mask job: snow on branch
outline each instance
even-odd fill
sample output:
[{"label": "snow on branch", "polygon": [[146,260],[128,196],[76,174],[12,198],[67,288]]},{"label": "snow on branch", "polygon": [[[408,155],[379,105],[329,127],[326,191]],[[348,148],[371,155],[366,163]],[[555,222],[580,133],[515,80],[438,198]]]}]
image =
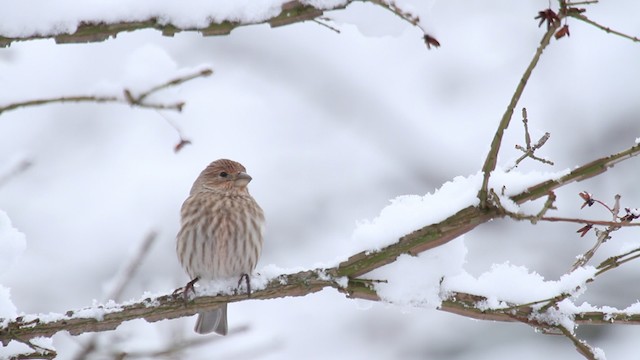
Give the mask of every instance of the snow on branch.
[{"label": "snow on branch", "polygon": [[[116,22],[109,22],[98,20],[84,20],[75,25],[72,32],[60,33],[53,30],[21,36],[10,35],[0,33],[0,47],[6,47],[15,42],[42,39],[53,39],[58,43],[76,43],[99,42],[116,37],[119,33],[148,29],[155,29],[161,32],[163,36],[173,36],[177,33],[184,32],[198,32],[205,36],[213,36],[228,35],[233,30],[239,27],[261,24],[268,24],[272,27],[276,27],[309,21],[313,21],[323,17],[325,11],[343,10],[354,2],[369,2],[390,11],[405,21],[420,29],[423,33],[423,39],[428,48],[440,46],[439,42],[420,25],[418,17],[398,7],[393,1],[373,0],[347,0],[343,2],[333,2],[323,5],[319,2],[299,0],[292,0],[282,4],[278,13],[270,15],[267,8],[255,14],[246,14],[242,16],[229,17],[229,15],[218,14],[212,9],[207,25],[185,25],[190,21],[182,19],[171,20],[164,16],[151,16],[138,20],[123,20]],[[274,5],[265,3],[265,7]],[[198,13],[198,8],[193,10]],[[202,9],[203,14],[207,11]]]},{"label": "snow on branch", "polygon": [[[192,301],[185,302],[181,295],[175,295],[149,296],[139,301],[121,304],[109,303],[78,310],[69,310],[65,314],[40,316],[35,315],[21,316],[10,321],[6,319],[0,319],[3,326],[0,330],[0,342],[6,345],[11,340],[25,342],[36,337],[49,337],[60,331],[67,331],[72,335],[78,335],[87,332],[95,332],[113,330],[123,322],[136,319],[144,319],[151,322],[194,315],[200,311],[214,309],[222,303],[236,302],[247,299],[247,294],[239,294],[195,297]],[[336,281],[323,276],[321,272],[307,271],[299,273],[279,276],[269,282],[265,288],[253,291],[250,299],[270,299],[289,296],[303,296],[320,290],[328,286],[337,287]]]}]

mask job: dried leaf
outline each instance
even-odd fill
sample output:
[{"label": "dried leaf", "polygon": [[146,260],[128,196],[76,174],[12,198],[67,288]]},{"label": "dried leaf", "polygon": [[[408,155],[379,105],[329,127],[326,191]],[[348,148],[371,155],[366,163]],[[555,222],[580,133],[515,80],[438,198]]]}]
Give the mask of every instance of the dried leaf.
[{"label": "dried leaf", "polygon": [[577,233],[580,233],[580,237],[584,237],[593,226],[592,224],[588,224],[578,230]]},{"label": "dried leaf", "polygon": [[423,38],[424,41],[428,49],[431,49],[432,46],[437,48],[440,47],[440,44],[438,40],[431,36],[427,34],[425,34]]},{"label": "dried leaf", "polygon": [[537,16],[533,19],[540,19],[539,24],[539,28],[543,23],[547,22],[547,29],[548,29],[553,25],[560,22],[560,18],[558,16],[554,11],[549,8],[550,9],[542,10],[544,11],[539,11]]},{"label": "dried leaf", "polygon": [[569,26],[565,24],[565,25],[560,28],[554,35],[556,39],[559,39],[565,36],[570,37]]},{"label": "dried leaf", "polygon": [[581,207],[581,209],[585,207],[586,206],[592,206],[595,202],[591,194],[585,191],[582,192],[578,195],[585,201]]},{"label": "dried leaf", "polygon": [[184,146],[192,144],[191,143],[191,141],[186,139],[180,139],[180,141],[179,143],[175,145],[174,150],[175,153],[179,152]]}]

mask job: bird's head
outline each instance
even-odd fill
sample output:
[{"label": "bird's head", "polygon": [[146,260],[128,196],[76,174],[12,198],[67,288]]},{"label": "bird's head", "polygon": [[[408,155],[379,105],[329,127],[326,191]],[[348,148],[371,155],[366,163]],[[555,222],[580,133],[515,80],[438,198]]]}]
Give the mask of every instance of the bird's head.
[{"label": "bird's head", "polygon": [[224,190],[238,192],[247,192],[247,185],[252,180],[251,176],[246,173],[246,168],[238,162],[226,159],[219,159],[208,165],[201,173],[194,183],[191,190],[191,194],[209,189],[220,190]]}]

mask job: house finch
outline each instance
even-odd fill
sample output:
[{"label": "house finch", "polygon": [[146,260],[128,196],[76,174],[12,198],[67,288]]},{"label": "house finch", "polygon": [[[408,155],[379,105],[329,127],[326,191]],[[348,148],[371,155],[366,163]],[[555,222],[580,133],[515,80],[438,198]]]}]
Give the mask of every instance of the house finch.
[{"label": "house finch", "polygon": [[[264,221],[264,215],[261,208],[249,193],[247,187],[252,178],[247,174],[244,165],[224,158],[213,162],[204,169],[195,181],[187,198],[181,207],[181,228],[177,236],[177,254],[180,263],[192,280],[185,288],[185,292],[193,289],[193,284],[199,280],[210,280],[247,279],[247,291],[250,293],[249,275],[254,270],[261,252],[263,237],[262,232]],[[195,329],[196,333],[205,334],[214,331],[221,335],[227,335],[227,303],[220,308],[210,312],[199,313]]]}]

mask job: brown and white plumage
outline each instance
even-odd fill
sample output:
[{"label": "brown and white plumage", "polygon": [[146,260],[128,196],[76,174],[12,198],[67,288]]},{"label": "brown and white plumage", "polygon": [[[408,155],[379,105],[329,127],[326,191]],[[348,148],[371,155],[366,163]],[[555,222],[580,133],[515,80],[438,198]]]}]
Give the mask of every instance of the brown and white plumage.
[{"label": "brown and white plumage", "polygon": [[[262,209],[248,192],[247,185],[251,180],[244,167],[235,161],[221,159],[213,162],[203,170],[192,186],[190,194],[181,207],[181,228],[177,236],[177,252],[179,261],[191,279],[197,279],[206,281],[217,280],[239,279],[245,274],[250,275],[255,268],[262,249],[264,217]],[[213,331],[222,335],[227,334],[227,304],[212,312],[199,313],[195,331],[202,334]]]}]

